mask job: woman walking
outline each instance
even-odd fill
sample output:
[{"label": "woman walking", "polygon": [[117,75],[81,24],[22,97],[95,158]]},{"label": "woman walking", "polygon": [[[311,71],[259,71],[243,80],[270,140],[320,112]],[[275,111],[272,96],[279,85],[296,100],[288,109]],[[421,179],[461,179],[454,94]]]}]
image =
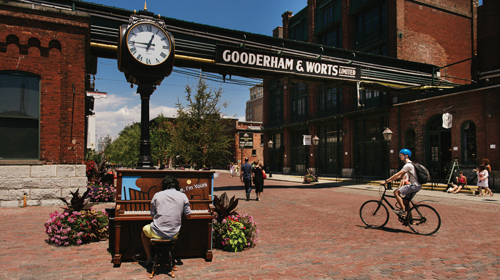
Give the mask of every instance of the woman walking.
[{"label": "woman walking", "polygon": [[261,197],[263,190],[263,180],[264,182],[263,176],[263,172],[261,164],[260,165],[259,160],[255,160],[254,162],[254,166],[256,166],[252,169],[253,177],[253,181],[255,186],[256,194],[256,199],[258,202],[261,198]]},{"label": "woman walking", "polygon": [[477,170],[478,180],[477,184],[478,186],[478,195],[480,196],[484,195],[482,193],[482,188],[484,188],[488,194],[491,196],[493,196],[493,194],[489,187],[488,183],[488,179],[489,175],[488,171],[484,165],[480,165]]}]

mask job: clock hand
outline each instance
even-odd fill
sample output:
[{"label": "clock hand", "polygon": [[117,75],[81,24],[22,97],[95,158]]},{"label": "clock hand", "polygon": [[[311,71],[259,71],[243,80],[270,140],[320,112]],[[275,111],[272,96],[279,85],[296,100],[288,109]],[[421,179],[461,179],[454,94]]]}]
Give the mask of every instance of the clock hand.
[{"label": "clock hand", "polygon": [[146,50],[147,51],[152,44],[151,44],[154,37],[154,34],[153,34],[150,40],[147,45]]},{"label": "clock hand", "polygon": [[141,42],[129,41],[129,43],[136,44],[147,45],[151,46],[155,46],[155,44],[145,43]]}]

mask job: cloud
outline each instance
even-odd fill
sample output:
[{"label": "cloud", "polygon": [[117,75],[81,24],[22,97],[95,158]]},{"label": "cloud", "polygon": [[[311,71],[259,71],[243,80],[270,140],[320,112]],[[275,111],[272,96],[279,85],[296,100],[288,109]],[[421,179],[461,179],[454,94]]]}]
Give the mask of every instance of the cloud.
[{"label": "cloud", "polygon": [[[121,97],[116,95],[111,94],[105,99],[96,100],[95,104],[96,128],[96,135],[99,137],[103,137],[109,134],[112,138],[116,138],[119,133],[127,126],[137,122],[141,122],[141,105],[139,104],[129,108],[129,105],[125,104],[129,101],[133,101],[132,98]],[[156,118],[159,114],[163,114],[166,117],[174,117],[176,112],[176,108],[167,107],[165,106],[150,107],[150,119]]]}]

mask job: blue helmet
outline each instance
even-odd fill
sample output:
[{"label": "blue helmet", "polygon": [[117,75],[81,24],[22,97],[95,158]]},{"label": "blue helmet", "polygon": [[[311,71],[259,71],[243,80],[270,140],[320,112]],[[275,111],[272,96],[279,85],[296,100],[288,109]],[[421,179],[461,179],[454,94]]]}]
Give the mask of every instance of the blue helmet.
[{"label": "blue helmet", "polygon": [[399,154],[408,155],[406,156],[411,157],[412,154],[410,150],[405,148],[403,150],[402,148],[399,152]]}]

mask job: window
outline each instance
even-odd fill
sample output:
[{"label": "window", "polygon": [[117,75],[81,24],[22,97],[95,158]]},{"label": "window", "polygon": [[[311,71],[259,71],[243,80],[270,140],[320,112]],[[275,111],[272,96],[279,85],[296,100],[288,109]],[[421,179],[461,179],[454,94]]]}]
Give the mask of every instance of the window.
[{"label": "window", "polygon": [[269,118],[268,123],[271,127],[276,126],[281,124],[282,120],[283,110],[282,106],[283,100],[283,82],[275,80],[271,80],[269,88]]},{"label": "window", "polygon": [[338,114],[342,112],[342,88],[338,87],[318,87],[318,96],[319,116],[321,117],[333,115]]},{"label": "window", "polygon": [[[362,51],[375,54],[386,55],[387,49],[386,45],[387,27],[387,5],[385,2],[377,6],[371,6],[370,8],[366,9],[359,13],[354,18],[354,32],[355,48]],[[375,42],[378,46],[372,46]],[[370,49],[363,49],[368,48]]]},{"label": "window", "polygon": [[326,26],[333,21],[333,6],[331,5],[322,10],[323,26]]},{"label": "window", "polygon": [[291,39],[299,41],[302,41],[303,39],[303,35],[302,37],[303,31],[302,22],[297,25],[293,27],[290,36],[291,34]]},{"label": "window", "polygon": [[325,45],[335,47],[342,47],[341,37],[341,29],[339,25],[338,27],[337,27],[331,31],[325,34],[321,39],[322,44]]},{"label": "window", "polygon": [[386,104],[388,96],[387,92],[381,92],[377,90],[367,89],[361,89],[360,92],[360,104],[364,104],[364,108],[372,108],[382,106]]},{"label": "window", "polygon": [[10,72],[0,72],[0,148],[0,159],[39,159],[39,139],[40,107],[40,77],[29,73],[16,71]]},{"label": "window", "polygon": [[411,128],[407,130],[405,134],[405,144],[404,148],[405,148],[409,149],[412,153],[412,157],[411,158],[413,159],[416,153],[416,143],[415,130],[412,128]]},{"label": "window", "polygon": [[476,148],[477,150],[476,135],[476,126],[473,122],[469,121],[462,124],[462,151],[463,163],[477,163],[477,153]]},{"label": "window", "polygon": [[307,116],[307,108],[308,86],[305,84],[300,83],[296,84],[291,84],[291,94],[292,116],[292,120],[296,121],[300,121],[304,120]]},{"label": "window", "polygon": [[255,157],[257,156],[257,153],[255,149],[252,149],[252,156]]}]

